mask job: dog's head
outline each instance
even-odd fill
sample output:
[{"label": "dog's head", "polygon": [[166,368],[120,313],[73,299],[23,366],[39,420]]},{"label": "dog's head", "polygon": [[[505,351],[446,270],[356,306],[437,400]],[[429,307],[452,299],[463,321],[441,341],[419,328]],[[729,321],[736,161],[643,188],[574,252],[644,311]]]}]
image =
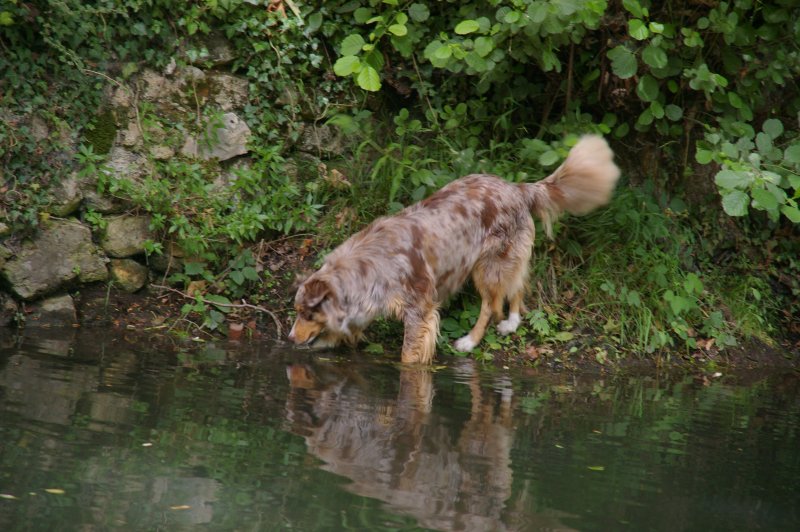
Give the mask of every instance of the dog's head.
[{"label": "dog's head", "polygon": [[335,316],[339,315],[336,295],[330,282],[317,276],[312,275],[299,286],[295,298],[295,309],[297,314],[295,322],[289,334],[289,340],[297,344],[310,344],[324,332],[337,333],[341,327],[336,321]]}]

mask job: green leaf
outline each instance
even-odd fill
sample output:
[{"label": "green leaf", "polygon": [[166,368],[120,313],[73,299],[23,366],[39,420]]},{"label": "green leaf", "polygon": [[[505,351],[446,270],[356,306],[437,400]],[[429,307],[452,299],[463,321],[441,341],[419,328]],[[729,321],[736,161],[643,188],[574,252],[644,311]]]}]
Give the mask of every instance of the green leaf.
[{"label": "green leaf", "polygon": [[512,24],[518,22],[523,14],[517,11],[511,10],[506,13],[504,17],[504,22],[508,24]]},{"label": "green leaf", "polygon": [[371,354],[377,354],[379,355],[384,353],[384,349],[382,345],[377,343],[370,343],[364,348],[364,352]]},{"label": "green leaf", "polygon": [[358,75],[357,80],[358,85],[363,89],[368,91],[375,92],[379,90],[381,86],[379,73],[371,65],[364,65]]},{"label": "green leaf", "polygon": [[243,274],[246,279],[252,281],[258,281],[259,277],[258,273],[254,267],[250,266],[245,267],[241,270]]},{"label": "green leaf", "polygon": [[779,119],[772,118],[765,121],[762,126],[762,130],[774,140],[780,136],[784,132],[784,127],[782,123]]},{"label": "green leaf", "polygon": [[205,267],[204,263],[198,262],[186,262],[184,265],[184,273],[187,275],[196,275],[200,274],[204,271]]},{"label": "green leaf", "polygon": [[12,13],[8,11],[0,11],[0,26],[8,26],[13,25],[14,22]]},{"label": "green leaf", "polygon": [[623,0],[622,4],[625,9],[635,17],[640,18],[645,18],[645,11],[640,4],[639,0]]},{"label": "green leaf", "polygon": [[665,113],[668,119],[672,121],[676,121],[680,120],[683,116],[683,109],[676,105],[672,104],[668,104],[665,108]]},{"label": "green leaf", "polygon": [[657,119],[662,119],[665,113],[663,107],[658,100],[652,101],[649,109],[653,116]]},{"label": "green leaf", "polygon": [[643,75],[640,79],[637,85],[637,94],[642,101],[651,102],[657,99],[659,94],[659,84],[656,79],[649,75]]},{"label": "green leaf", "polygon": [[723,195],[722,203],[724,211],[730,216],[742,216],[746,215],[748,211],[749,197],[746,193],[738,190],[734,190]]},{"label": "green leaf", "polygon": [[560,156],[556,151],[552,150],[548,150],[540,155],[538,161],[540,165],[545,166],[550,166],[556,163],[560,160]]},{"label": "green leaf", "polygon": [[615,137],[620,138],[624,137],[629,133],[630,127],[627,122],[622,122],[615,128],[614,133]]},{"label": "green leaf", "polygon": [[778,206],[778,202],[774,195],[765,189],[759,188],[754,188],[751,192],[752,197],[755,202],[757,202],[757,205],[765,210],[770,211],[776,210]]},{"label": "green leaf", "polygon": [[208,294],[204,296],[204,299],[210,303],[215,304],[220,304],[225,306],[216,306],[222,312],[227,313],[231,311],[231,307],[229,306],[231,303],[229,299],[223,296],[214,294]]},{"label": "green leaf", "polygon": [[359,70],[361,65],[359,58],[355,56],[344,56],[337,60],[333,68],[335,73],[340,76],[347,76]]},{"label": "green leaf", "polygon": [[407,35],[408,31],[407,27],[403,24],[393,24],[388,27],[388,29],[393,35],[401,37]]},{"label": "green leaf", "polygon": [[739,95],[734,92],[728,92],[728,100],[731,106],[737,109],[741,109],[744,107],[744,103]]},{"label": "green leaf", "polygon": [[695,157],[696,161],[700,164],[708,164],[713,158],[713,151],[697,148]]},{"label": "green leaf", "polygon": [[372,17],[373,13],[373,9],[366,7],[360,7],[354,11],[353,15],[356,22],[360,24],[363,24]]},{"label": "green leaf", "polygon": [[530,20],[536,24],[541,24],[547,17],[549,8],[548,4],[542,1],[535,1],[529,5],[527,13]]},{"label": "green leaf", "polygon": [[800,224],[800,209],[794,206],[788,205],[783,205],[780,210],[789,220],[796,224]]},{"label": "green leaf", "polygon": [[626,299],[628,304],[634,307],[638,307],[641,306],[641,300],[639,292],[635,290],[632,290],[627,293]]},{"label": "green leaf", "polygon": [[464,20],[458,24],[455,28],[455,33],[461,35],[465,35],[479,30],[479,25],[477,21],[473,20]]},{"label": "green leaf", "polygon": [[340,50],[343,56],[352,56],[360,53],[365,43],[364,39],[358,34],[351,34],[346,37],[342,42]]},{"label": "green leaf", "polygon": [[574,334],[568,331],[563,331],[556,333],[553,337],[554,339],[558,341],[565,342],[572,340],[574,338]]},{"label": "green leaf", "polygon": [[445,44],[439,48],[434,52],[434,56],[440,59],[447,59],[451,57],[452,53],[450,46]]},{"label": "green leaf", "polygon": [[800,143],[795,143],[790,146],[784,151],[784,160],[789,163],[793,163],[795,164],[800,163]]},{"label": "green leaf", "polygon": [[718,187],[725,189],[743,188],[749,185],[753,179],[749,173],[741,171],[737,172],[732,170],[722,170],[715,175],[715,182]]},{"label": "green leaf", "polygon": [[408,13],[412,20],[416,22],[424,22],[429,18],[430,14],[429,8],[424,4],[418,3],[414,3],[409,6]]},{"label": "green leaf", "polygon": [[771,152],[773,148],[772,137],[768,134],[764,132],[759,132],[756,137],[756,146],[761,154],[765,155],[765,156]]},{"label": "green leaf", "polygon": [[622,79],[630,78],[636,74],[638,67],[638,63],[636,57],[625,45],[620,45],[607,51],[607,56],[612,62],[612,70],[616,76]]},{"label": "green leaf", "polygon": [[466,63],[477,72],[485,72],[488,68],[488,62],[482,57],[473,51],[469,52],[465,58]]},{"label": "green leaf", "polygon": [[474,51],[480,56],[484,58],[490,54],[494,48],[494,43],[493,39],[489,37],[482,36],[475,39],[474,44]]},{"label": "green leaf", "polygon": [[633,19],[628,21],[628,32],[631,37],[637,40],[642,40],[646,39],[649,35],[649,31],[646,25],[642,20],[638,19]]},{"label": "green leaf", "polygon": [[652,110],[649,107],[640,114],[637,120],[637,125],[645,127],[653,123],[654,118]]},{"label": "green leaf", "polygon": [[694,273],[689,273],[684,281],[684,289],[687,294],[701,294],[703,290],[703,284],[699,277]]},{"label": "green leaf", "polygon": [[645,63],[652,68],[659,69],[666,67],[668,63],[668,57],[665,51],[660,47],[650,44],[643,49],[642,58]]}]

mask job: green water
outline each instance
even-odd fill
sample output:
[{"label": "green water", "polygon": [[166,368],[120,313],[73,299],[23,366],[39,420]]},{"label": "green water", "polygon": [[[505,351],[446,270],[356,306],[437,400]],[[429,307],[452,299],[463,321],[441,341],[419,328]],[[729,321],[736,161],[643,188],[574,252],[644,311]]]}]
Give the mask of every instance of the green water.
[{"label": "green water", "polygon": [[60,336],[15,337],[0,331],[0,530],[569,530],[800,530],[800,375],[790,370],[726,375],[708,381],[687,375],[569,375],[531,369],[499,370],[449,358],[435,372],[402,369],[387,358],[269,348],[267,344],[168,345],[96,331]]}]

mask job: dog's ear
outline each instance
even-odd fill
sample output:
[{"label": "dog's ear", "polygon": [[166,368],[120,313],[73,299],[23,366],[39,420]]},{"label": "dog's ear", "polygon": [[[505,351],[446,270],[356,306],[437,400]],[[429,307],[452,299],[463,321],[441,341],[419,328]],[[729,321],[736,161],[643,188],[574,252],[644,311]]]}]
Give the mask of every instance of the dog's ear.
[{"label": "dog's ear", "polygon": [[317,306],[327,297],[331,294],[331,286],[324,280],[316,278],[312,278],[304,283],[305,293],[305,303],[309,308],[313,308]]},{"label": "dog's ear", "polygon": [[310,277],[313,271],[308,269],[305,269],[295,273],[295,277],[291,287],[292,290],[295,291]]}]

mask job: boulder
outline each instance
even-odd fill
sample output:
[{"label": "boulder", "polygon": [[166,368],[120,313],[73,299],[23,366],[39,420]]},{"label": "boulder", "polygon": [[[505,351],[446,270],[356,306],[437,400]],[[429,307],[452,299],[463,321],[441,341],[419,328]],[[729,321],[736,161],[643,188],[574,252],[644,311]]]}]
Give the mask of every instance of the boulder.
[{"label": "boulder", "polygon": [[228,74],[222,73],[217,73],[209,76],[212,99],[223,111],[230,111],[234,109],[243,107],[248,103],[249,97],[249,82],[245,79]]},{"label": "boulder", "polygon": [[151,147],[150,152],[151,156],[156,160],[169,160],[175,156],[175,151],[170,147],[166,145],[158,145]]},{"label": "boulder", "polygon": [[0,269],[2,269],[8,259],[10,259],[14,255],[12,251],[6,247],[0,244]]},{"label": "boulder", "polygon": [[323,158],[328,158],[341,156],[344,152],[345,146],[344,137],[338,129],[330,125],[324,125],[308,124],[304,128],[297,142],[297,147],[298,151],[306,153]]},{"label": "boulder", "polygon": [[111,149],[107,165],[118,178],[129,179],[135,180],[140,178],[153,172],[153,168],[145,156],[125,149],[121,147],[117,146]]},{"label": "boulder", "polygon": [[85,178],[81,184],[81,191],[83,196],[83,200],[85,208],[104,214],[113,214],[120,213],[126,210],[130,206],[124,201],[115,197],[99,194],[97,191],[97,183],[95,178]]},{"label": "boulder", "polygon": [[51,187],[49,194],[49,198],[50,202],[46,210],[54,216],[65,217],[70,215],[77,211],[84,196],[81,183],[76,174],[77,173],[73,173]]},{"label": "boulder", "polygon": [[117,258],[124,258],[143,253],[145,249],[145,242],[154,236],[149,229],[149,217],[144,216],[123,215],[107,218],[107,226],[99,244],[109,256]]},{"label": "boulder", "polygon": [[120,129],[117,133],[117,142],[123,146],[128,147],[136,147],[142,142],[142,134],[135,119],[128,122],[127,126],[123,129]]},{"label": "boulder", "polygon": [[209,140],[200,142],[194,136],[188,136],[181,151],[184,155],[201,158],[206,160],[214,158],[223,161],[248,152],[247,143],[251,135],[251,131],[247,124],[234,113],[225,113],[222,117],[221,123],[210,123],[207,128],[205,138]]},{"label": "boulder", "polygon": [[116,286],[127,292],[132,293],[137,291],[144,287],[148,280],[148,268],[132,259],[112,259],[110,264],[111,276]]},{"label": "boulder", "polygon": [[75,305],[71,296],[67,295],[61,295],[48,298],[29,306],[30,313],[26,317],[25,324],[26,328],[35,327],[71,327],[77,323],[77,317]]},{"label": "boulder", "polygon": [[0,292],[0,327],[5,327],[12,326],[16,321],[18,310],[18,306],[15,300],[10,295]]},{"label": "boulder", "polygon": [[200,54],[196,61],[206,64],[210,63],[212,66],[217,67],[231,63],[236,58],[230,43],[223,35],[217,33],[213,33],[205,36],[199,44],[205,53]]},{"label": "boulder", "polygon": [[51,293],[65,285],[74,281],[87,282],[102,281],[107,279],[106,259],[92,241],[90,228],[74,221],[64,220],[52,220],[40,230],[34,239],[25,242],[13,257],[8,258],[0,271],[0,275],[4,278],[12,293],[22,299],[29,300]]}]

